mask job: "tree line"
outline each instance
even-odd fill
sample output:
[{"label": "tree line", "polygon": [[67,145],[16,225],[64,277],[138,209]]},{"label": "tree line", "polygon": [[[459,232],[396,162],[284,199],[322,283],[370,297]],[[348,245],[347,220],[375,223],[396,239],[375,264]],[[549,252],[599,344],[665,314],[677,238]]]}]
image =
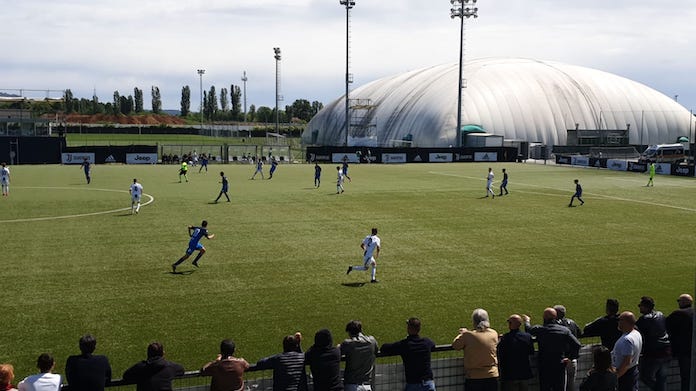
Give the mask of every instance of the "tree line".
[{"label": "tree line", "polygon": [[[211,86],[208,91],[203,91],[202,108],[195,112],[191,111],[191,88],[187,85],[182,88],[180,103],[180,116],[198,120],[201,113],[206,122],[224,121],[274,123],[276,118],[276,111],[273,107],[250,105],[246,114],[242,111],[241,102],[241,90],[239,86],[233,84],[228,88],[222,87],[218,93],[215,86]],[[96,95],[89,99],[74,97],[71,89],[66,89],[61,103],[66,114],[74,113],[91,115],[100,114],[127,115],[146,113],[142,88],[134,87],[133,94],[123,95],[117,90],[113,92],[113,98],[111,102],[100,102]],[[278,117],[280,122],[287,123],[296,121],[307,122],[323,108],[323,104],[318,101],[311,102],[305,99],[297,99],[290,105],[285,105],[284,110],[279,109]],[[156,114],[162,113],[162,102],[159,87],[152,85],[150,95],[150,112]],[[54,105],[50,105],[55,111],[59,111]],[[41,111],[47,111],[47,107]]]}]

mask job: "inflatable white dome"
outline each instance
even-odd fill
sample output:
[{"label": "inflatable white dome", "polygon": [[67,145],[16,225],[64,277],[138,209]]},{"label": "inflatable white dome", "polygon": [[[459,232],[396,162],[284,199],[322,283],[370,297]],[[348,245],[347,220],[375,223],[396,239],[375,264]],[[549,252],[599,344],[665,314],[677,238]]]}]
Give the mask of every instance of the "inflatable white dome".
[{"label": "inflatable white dome", "polygon": [[[690,112],[669,97],[640,83],[609,73],[593,69],[554,62],[515,58],[486,58],[465,62],[463,74],[466,81],[462,96],[462,129],[481,127],[485,132],[503,136],[507,140],[518,140],[565,146],[567,130],[629,130],[629,144],[641,145],[675,142],[681,136],[689,137],[696,123]],[[458,64],[447,64],[429,67],[383,78],[354,89],[349,95],[351,102],[351,127],[348,145],[392,147],[395,140],[406,140],[418,147],[447,147],[456,144]],[[309,123],[302,137],[304,144],[345,146],[345,95],[326,106]]]}]

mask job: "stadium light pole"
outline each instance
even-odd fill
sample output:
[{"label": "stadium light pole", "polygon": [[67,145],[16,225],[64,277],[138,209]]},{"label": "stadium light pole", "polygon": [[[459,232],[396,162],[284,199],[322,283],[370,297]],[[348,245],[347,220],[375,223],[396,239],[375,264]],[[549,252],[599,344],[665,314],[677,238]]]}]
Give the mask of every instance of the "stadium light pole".
[{"label": "stadium light pole", "polygon": [[199,110],[200,115],[201,131],[203,130],[203,99],[202,82],[203,74],[205,73],[205,69],[198,69],[197,72],[199,76],[200,82],[200,112]]},{"label": "stadium light pole", "polygon": [[344,144],[347,148],[349,137],[349,113],[350,109],[349,96],[349,86],[352,81],[352,75],[350,71],[350,11],[355,5],[355,0],[339,0],[341,5],[345,6],[346,12],[346,60],[345,83],[345,137]]},{"label": "stadium light pole", "polygon": [[246,71],[243,71],[243,75],[241,79],[243,82],[243,92],[244,96],[243,100],[244,110],[244,122],[248,121],[247,120],[247,106],[246,87],[246,83],[248,79],[246,75]]},{"label": "stadium light pole", "polygon": [[455,132],[456,142],[456,147],[461,147],[462,106],[462,92],[465,87],[463,76],[464,54],[464,20],[472,17],[477,18],[478,16],[478,8],[475,6],[478,0],[449,0],[452,6],[450,15],[452,19],[456,18],[460,18],[460,45],[459,50],[458,91],[457,114],[457,127]]},{"label": "stadium light pole", "polygon": [[279,93],[280,88],[280,83],[279,66],[281,58],[281,51],[279,47],[274,47],[274,57],[276,61],[276,99],[275,104],[276,116],[275,131],[277,135],[279,132],[279,100],[281,100]]}]

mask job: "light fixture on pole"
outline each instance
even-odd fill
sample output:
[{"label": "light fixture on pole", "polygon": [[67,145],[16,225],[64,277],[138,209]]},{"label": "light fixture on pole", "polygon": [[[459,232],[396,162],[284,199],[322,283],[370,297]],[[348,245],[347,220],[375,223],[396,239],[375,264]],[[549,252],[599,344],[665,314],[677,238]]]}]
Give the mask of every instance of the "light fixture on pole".
[{"label": "light fixture on pole", "polygon": [[199,110],[200,115],[201,131],[203,130],[203,100],[202,79],[204,72],[205,74],[205,69],[198,69],[197,72],[199,76],[200,82],[200,112]]},{"label": "light fixture on pole", "polygon": [[464,20],[472,17],[477,18],[478,8],[475,6],[478,0],[449,0],[452,6],[450,15],[452,19],[459,17],[460,19],[460,41],[458,83],[457,121],[457,127],[455,132],[456,142],[456,147],[461,147],[462,107],[462,90],[466,87],[463,78],[464,52]]},{"label": "light fixture on pole", "polygon": [[276,102],[275,107],[276,115],[275,128],[275,132],[278,133],[279,131],[279,100],[283,100],[279,94],[280,87],[280,83],[279,66],[281,58],[281,51],[279,47],[274,47],[274,57],[276,61]]},{"label": "light fixture on pole", "polygon": [[244,71],[241,79],[243,82],[243,94],[244,96],[243,101],[244,117],[244,122],[248,121],[247,120],[247,104],[246,87],[246,83],[248,79],[246,75],[246,71]]},{"label": "light fixture on pole", "polygon": [[340,4],[345,7],[346,11],[346,60],[345,83],[345,136],[344,145],[348,147],[349,131],[349,112],[350,108],[349,97],[349,85],[353,80],[352,75],[350,71],[350,11],[355,5],[355,0],[339,0]]}]

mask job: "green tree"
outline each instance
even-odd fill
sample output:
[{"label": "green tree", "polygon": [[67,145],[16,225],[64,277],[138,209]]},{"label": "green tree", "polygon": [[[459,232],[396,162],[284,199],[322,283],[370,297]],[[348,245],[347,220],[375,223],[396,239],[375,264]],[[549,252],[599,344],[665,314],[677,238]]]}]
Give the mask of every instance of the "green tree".
[{"label": "green tree", "polygon": [[229,104],[227,94],[227,89],[223,87],[220,91],[220,99],[219,97],[220,103],[220,108],[223,113],[227,113],[229,110]]},{"label": "green tree", "polygon": [[208,94],[208,98],[206,106],[207,112],[206,118],[211,119],[209,120],[215,119],[218,110],[218,106],[216,90],[215,86],[211,86]]},{"label": "green tree", "polygon": [[313,108],[309,101],[304,99],[298,99],[293,102],[292,107],[292,118],[297,118],[305,122],[307,122],[312,118],[315,113]]},{"label": "green tree", "polygon": [[136,87],[134,89],[134,108],[136,113],[140,113],[143,112],[144,107],[144,103],[143,94],[142,90]]},{"label": "green tree", "polygon": [[158,114],[161,112],[162,108],[161,96],[159,88],[156,86],[152,86],[151,88],[152,104],[152,111],[154,114]]},{"label": "green tree", "polygon": [[294,112],[293,106],[290,106],[286,105],[284,115],[285,113],[284,119],[281,119],[281,122],[292,122],[292,120],[296,115]]},{"label": "green tree", "polygon": [[241,90],[239,86],[235,85],[231,85],[231,89],[230,91],[231,95],[232,117],[233,120],[243,120],[241,106],[240,101],[241,103]]},{"label": "green tree", "polygon": [[121,98],[119,93],[117,89],[113,94],[113,104],[112,108],[113,110],[113,114],[116,115],[121,114]]},{"label": "green tree", "polygon": [[247,114],[247,121],[250,122],[254,122],[256,117],[256,106],[253,104],[251,104],[249,108],[249,110]]},{"label": "green tree", "polygon": [[313,101],[312,104],[312,117],[318,113],[323,107],[323,105],[321,102],[317,101]]},{"label": "green tree", "polygon": [[258,122],[269,123],[275,123],[274,110],[266,106],[260,106],[255,112],[255,118],[256,118]]},{"label": "green tree", "polygon": [[66,113],[70,113],[74,112],[73,101],[73,94],[71,90],[67,88],[64,92],[64,96],[63,97],[65,104],[65,111]]},{"label": "green tree", "polygon": [[182,88],[182,89],[180,105],[181,116],[184,117],[188,116],[190,112],[190,98],[191,94],[190,87],[187,85]]},{"label": "green tree", "polygon": [[99,101],[99,100],[95,93],[92,97],[91,104],[91,113],[89,114],[98,114],[103,112],[103,108]]}]

